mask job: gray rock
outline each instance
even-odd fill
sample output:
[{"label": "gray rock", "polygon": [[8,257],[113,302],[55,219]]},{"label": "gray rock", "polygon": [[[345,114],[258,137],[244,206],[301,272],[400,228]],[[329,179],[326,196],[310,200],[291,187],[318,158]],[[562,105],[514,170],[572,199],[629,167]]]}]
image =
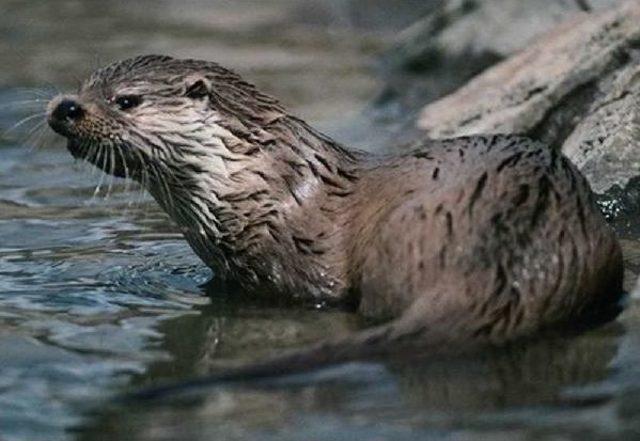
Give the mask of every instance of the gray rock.
[{"label": "gray rock", "polygon": [[582,170],[591,179],[592,185],[596,191],[603,192],[615,185],[626,186],[631,179],[640,174],[640,62],[640,51],[636,49],[629,52],[633,58],[611,74],[605,75],[599,83],[601,93],[594,100],[563,144],[563,150]]},{"label": "gray rock", "polygon": [[398,60],[404,63],[429,63],[429,58],[437,54],[452,58],[473,56],[478,57],[488,54],[501,58],[505,58],[525,46],[535,37],[551,29],[568,18],[585,12],[578,2],[567,0],[536,0],[535,2],[518,0],[447,0],[440,3],[439,7],[405,31],[401,37],[402,42],[395,50]]},{"label": "gray rock", "polygon": [[583,16],[619,2],[619,0],[537,0],[533,1],[513,0],[432,0],[430,12],[399,36],[399,42],[390,50],[385,58],[387,85],[384,97],[399,103],[410,109],[418,103],[422,104],[452,91],[486,68],[506,58],[530,44],[533,40],[563,22]]},{"label": "gray rock", "polygon": [[[426,106],[420,114],[418,125],[429,137],[437,138],[484,133],[523,133],[542,140],[563,150],[582,170],[597,193],[616,192],[629,195],[632,191],[627,186],[640,184],[640,145],[640,1],[625,1],[615,8],[578,16],[562,24],[526,49],[489,69],[452,94]],[[638,201],[629,201],[636,209]],[[618,205],[615,210],[627,209]]]}]

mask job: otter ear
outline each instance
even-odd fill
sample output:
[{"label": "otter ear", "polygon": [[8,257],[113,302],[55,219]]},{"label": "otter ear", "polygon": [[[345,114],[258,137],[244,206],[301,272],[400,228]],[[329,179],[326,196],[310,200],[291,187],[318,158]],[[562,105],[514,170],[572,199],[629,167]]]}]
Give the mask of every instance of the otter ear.
[{"label": "otter ear", "polygon": [[210,91],[210,84],[208,80],[204,77],[199,76],[188,79],[186,86],[185,95],[186,96],[193,99],[199,99],[208,96]]}]

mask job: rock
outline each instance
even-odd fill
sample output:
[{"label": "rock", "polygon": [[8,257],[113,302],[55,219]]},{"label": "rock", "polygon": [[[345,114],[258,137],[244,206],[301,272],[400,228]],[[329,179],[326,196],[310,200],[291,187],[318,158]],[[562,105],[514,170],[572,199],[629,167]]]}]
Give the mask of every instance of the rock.
[{"label": "rock", "polygon": [[388,85],[380,101],[398,101],[406,108],[410,108],[421,100],[422,104],[450,92],[486,68],[506,58],[529,44],[536,38],[569,19],[587,15],[592,11],[618,3],[620,0],[539,0],[533,1],[511,0],[440,0],[431,2],[432,7],[429,13],[400,35],[399,42],[388,53],[383,64],[385,68]]},{"label": "rock", "polygon": [[627,215],[638,212],[638,197],[640,190],[640,74],[640,1],[625,1],[615,8],[589,14],[583,14],[565,22],[524,50],[482,73],[454,93],[426,106],[421,112],[417,124],[428,137],[439,138],[484,133],[522,133],[542,140],[564,151],[585,174],[596,192],[605,195],[602,199],[603,205],[614,218],[623,212]]}]

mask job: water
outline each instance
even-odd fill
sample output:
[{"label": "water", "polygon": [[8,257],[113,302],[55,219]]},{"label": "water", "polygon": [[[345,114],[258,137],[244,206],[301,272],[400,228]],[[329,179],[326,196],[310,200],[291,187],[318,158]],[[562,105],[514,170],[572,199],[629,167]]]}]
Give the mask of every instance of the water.
[{"label": "water", "polygon": [[[201,375],[218,368],[258,359],[278,350],[352,332],[362,325],[357,317],[343,311],[306,306],[266,305],[226,295],[214,286],[203,286],[213,274],[197,260],[163,213],[137,189],[105,178],[74,162],[55,137],[27,137],[31,122],[0,140],[0,441],[112,440],[406,440],[631,439],[640,436],[640,317],[635,299],[616,322],[582,335],[550,338],[488,353],[419,362],[396,360],[383,364],[351,364],[295,377],[206,389],[183,400],[126,405],[114,400],[124,392]],[[6,104],[33,97],[33,86],[47,94],[70,88],[98,63],[143,52],[159,52],[217,60],[237,69],[283,100],[292,109],[347,143],[376,149],[392,140],[393,134],[360,112],[381,88],[371,70],[374,57],[425,2],[404,0],[390,8],[385,1],[332,0],[136,1],[1,1],[2,5],[0,52],[0,127],[7,128],[36,108]],[[640,265],[640,248],[636,237],[623,238],[628,268],[627,286],[632,288]]]}]

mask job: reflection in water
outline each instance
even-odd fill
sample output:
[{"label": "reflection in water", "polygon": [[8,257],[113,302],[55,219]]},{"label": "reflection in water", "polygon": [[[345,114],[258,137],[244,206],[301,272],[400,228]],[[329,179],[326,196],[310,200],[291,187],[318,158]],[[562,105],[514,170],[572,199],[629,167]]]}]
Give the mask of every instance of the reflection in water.
[{"label": "reflection in water", "polygon": [[[617,332],[610,326],[598,332],[572,339],[554,338],[479,354],[427,360],[404,360],[386,364],[351,364],[291,377],[207,388],[188,400],[166,401],[113,409],[97,418],[94,427],[84,432],[82,439],[126,439],[134,440],[207,439],[307,439],[321,440],[350,439],[437,439],[447,433],[452,435],[459,431],[472,431],[477,437],[486,434],[543,433],[553,427],[556,432],[572,433],[578,424],[586,432],[599,429],[597,423],[591,428],[584,418],[595,410],[609,407],[614,395],[605,388],[582,389],[578,394],[572,391],[602,382],[611,374],[610,365],[617,351]],[[207,349],[219,343],[208,341],[206,329],[200,328],[200,336],[193,335],[191,341],[200,341]],[[176,343],[169,351],[182,358],[185,352]],[[564,414],[562,424],[551,417],[551,411]],[[194,351],[190,361],[195,365],[201,361],[198,351]]]},{"label": "reflection in water", "polygon": [[317,341],[323,338],[343,336],[355,331],[358,326],[358,320],[354,315],[336,310],[318,310],[313,308],[291,307],[274,308],[273,304],[260,304],[233,299],[213,300],[213,304],[198,308],[201,314],[184,316],[164,321],[157,329],[165,335],[161,348],[172,356],[172,361],[156,363],[150,366],[141,380],[145,382],[155,382],[168,381],[177,377],[189,377],[205,375],[217,370],[262,359],[275,351]]}]

